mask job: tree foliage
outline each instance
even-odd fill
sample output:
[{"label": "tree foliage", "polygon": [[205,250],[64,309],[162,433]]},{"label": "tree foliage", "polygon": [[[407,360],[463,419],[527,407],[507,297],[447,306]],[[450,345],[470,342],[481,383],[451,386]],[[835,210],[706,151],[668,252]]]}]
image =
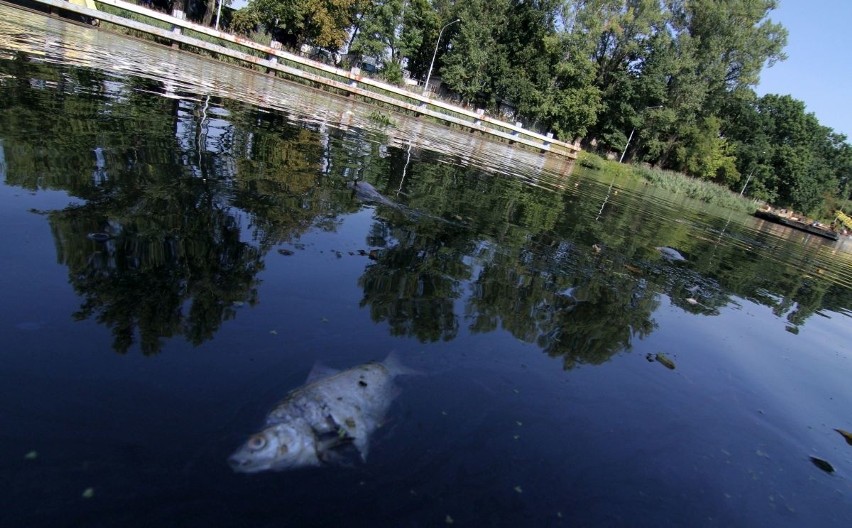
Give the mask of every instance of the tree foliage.
[{"label": "tree foliage", "polygon": [[566,140],[582,139],[585,147],[616,153],[625,152],[627,161],[643,162],[743,190],[755,197],[810,211],[850,196],[850,147],[845,137],[819,124],[800,102],[786,96],[757,97],[753,90],[763,68],[785,59],[786,29],[769,18],[778,0],[471,0],[456,2],[449,0],[251,0],[248,8],[234,18],[240,26],[262,26],[292,43],[309,42],[378,59],[385,78],[398,83],[406,72],[414,78],[439,77],[447,93],[465,103],[494,112],[508,112],[507,117]]}]

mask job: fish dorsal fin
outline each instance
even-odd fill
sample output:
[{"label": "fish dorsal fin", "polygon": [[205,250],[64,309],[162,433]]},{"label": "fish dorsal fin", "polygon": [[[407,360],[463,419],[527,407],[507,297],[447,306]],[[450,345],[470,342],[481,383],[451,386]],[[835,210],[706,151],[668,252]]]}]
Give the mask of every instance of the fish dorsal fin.
[{"label": "fish dorsal fin", "polygon": [[309,384],[317,381],[334,375],[341,371],[328,367],[319,363],[315,363],[308,375],[305,384]]}]

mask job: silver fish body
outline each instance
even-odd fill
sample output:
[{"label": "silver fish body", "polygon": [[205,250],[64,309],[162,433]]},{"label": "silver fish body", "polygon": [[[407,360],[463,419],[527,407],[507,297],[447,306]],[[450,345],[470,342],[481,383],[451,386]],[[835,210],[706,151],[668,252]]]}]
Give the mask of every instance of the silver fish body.
[{"label": "silver fish body", "polygon": [[397,393],[394,380],[397,375],[412,373],[390,355],[384,362],[365,364],[340,372],[317,374],[316,368],[305,385],[292,391],[267,415],[264,428],[252,436],[228,460],[234,471],[249,473],[270,470],[280,470],[339,463],[347,452],[354,453],[362,460],[366,460],[370,436],[383,422],[388,409]]},{"label": "silver fish body", "polygon": [[663,258],[671,262],[684,262],[687,260],[680,252],[673,248],[665,246],[661,247],[656,248],[660,253]]}]

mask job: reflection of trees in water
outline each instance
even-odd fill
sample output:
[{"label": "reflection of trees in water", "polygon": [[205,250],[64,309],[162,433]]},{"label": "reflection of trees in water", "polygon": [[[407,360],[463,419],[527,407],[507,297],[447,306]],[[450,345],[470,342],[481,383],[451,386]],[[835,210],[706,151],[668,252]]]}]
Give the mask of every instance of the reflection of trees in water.
[{"label": "reflection of trees in water", "polygon": [[369,306],[374,321],[387,321],[393,335],[412,335],[423,341],[451,340],[457,336],[458,322],[454,308],[455,301],[461,296],[461,285],[470,275],[470,268],[463,260],[469,245],[469,235],[453,229],[436,229],[430,232],[425,226],[408,226],[401,224],[393,227],[379,221],[373,225],[369,239],[381,247],[376,253],[376,262],[368,266],[359,280],[359,284],[365,292],[360,306]]},{"label": "reflection of trees in water", "polygon": [[645,337],[656,327],[650,317],[657,304],[653,295],[646,292],[646,283],[616,269],[612,262],[591,250],[562,241],[551,245],[538,245],[538,251],[517,253],[496,251],[491,254],[473,283],[471,296],[468,302],[468,316],[471,321],[471,330],[481,332],[496,329],[498,324],[521,340],[537,343],[549,355],[563,357],[566,369],[580,363],[601,364],[614,354],[630,348],[632,337]]},{"label": "reflection of trees in water", "polygon": [[[374,321],[388,321],[394,334],[411,335],[423,340],[450,339],[458,333],[457,301],[462,300],[465,318],[472,332],[489,332],[501,327],[517,338],[541,346],[548,354],[564,357],[566,368],[578,363],[600,363],[629,346],[632,336],[644,337],[655,327],[649,316],[657,305],[653,295],[645,293],[644,282],[618,270],[616,265],[592,251],[591,244],[579,246],[552,233],[567,204],[560,195],[511,181],[494,182],[472,172],[459,179],[451,176],[455,168],[438,165],[414,167],[403,191],[410,197],[409,206],[418,211],[427,202],[431,216],[444,218],[461,217],[456,211],[469,211],[476,227],[424,222],[410,228],[390,227],[392,219],[374,224],[370,240],[386,246],[376,253],[378,262],[368,267],[358,284],[365,290],[362,305],[369,305]],[[396,226],[412,219],[407,217]]]},{"label": "reflection of trees in water", "polygon": [[[33,189],[62,189],[87,202],[48,214],[60,262],[68,266],[70,282],[84,300],[76,319],[93,317],[113,330],[115,350],[126,353],[137,338],[144,354],[159,352],[163,339],[180,334],[195,345],[211,338],[223,322],[234,317],[238,304],[257,302],[257,273],[263,268],[263,253],[273,244],[306,229],[318,213],[313,206],[320,149],[311,133],[234,104],[232,123],[210,113],[210,98],[199,101],[161,99],[139,94],[158,88],[152,81],[129,79],[119,82],[73,68],[65,72],[20,61],[0,65],[14,70],[21,83],[0,105],[4,111],[0,129],[6,139],[11,184]],[[47,123],[38,135],[17,133],[15,126],[23,121]],[[90,233],[109,235],[109,241],[97,242],[86,236]],[[248,228],[258,243],[240,240]],[[235,156],[239,161],[262,159],[263,164],[233,163]],[[29,123],[19,130],[35,130]]]},{"label": "reflection of trees in water", "polygon": [[[211,338],[221,323],[235,316],[234,304],[241,302],[255,303],[257,295],[256,275],[263,267],[260,250],[240,240],[240,223],[233,211],[205,199],[204,183],[194,180],[183,180],[183,185],[171,185],[172,191],[167,201],[142,194],[132,207],[116,210],[112,203],[89,202],[85,205],[51,213],[50,217],[60,262],[68,266],[71,283],[85,301],[75,317],[79,319],[93,317],[113,330],[115,351],[126,352],[132,344],[136,331],[144,354],[156,353],[162,347],[161,338],[183,335],[195,345]],[[103,243],[90,241],[85,233],[106,230],[115,237]]]},{"label": "reflection of trees in water", "polygon": [[[86,299],[76,317],[96,319],[114,329],[116,350],[124,352],[138,339],[145,354],[159,351],[163,338],[182,335],[195,344],[211,338],[223,322],[235,316],[237,304],[255,302],[264,255],[273,245],[292,240],[310,228],[336,229],[342,215],[361,207],[342,183],[346,178],[362,177],[402,207],[374,204],[378,217],[367,240],[376,257],[359,280],[365,305],[375,321],[386,321],[395,335],[408,335],[426,341],[454,339],[463,319],[473,333],[502,329],[554,356],[562,356],[566,366],[601,363],[653,330],[657,293],[667,294],[677,306],[696,314],[716,315],[736,294],[772,306],[795,327],[822,308],[844,311],[852,302],[852,292],[768,259],[758,259],[738,245],[695,239],[685,223],[674,225],[664,216],[647,216],[637,223],[634,208],[649,207],[621,198],[601,204],[602,191],[580,179],[558,192],[532,187],[519,180],[448,164],[435,154],[382,147],[365,131],[322,128],[316,131],[290,125],[282,114],[253,111],[236,103],[217,101],[219,112],[209,113],[209,102],[150,98],[151,81],[127,79],[123,84],[78,69],[59,74],[52,68],[5,60],[0,66],[22,82],[0,104],[8,183],[30,189],[62,189],[87,202],[49,215],[61,262],[68,266],[71,284]],[[686,251],[690,261],[683,265],[665,263],[653,248],[664,244]],[[108,231],[113,238],[103,243],[87,239],[88,232]],[[38,134],[20,135],[15,130],[34,130],[32,122],[44,123]]]}]

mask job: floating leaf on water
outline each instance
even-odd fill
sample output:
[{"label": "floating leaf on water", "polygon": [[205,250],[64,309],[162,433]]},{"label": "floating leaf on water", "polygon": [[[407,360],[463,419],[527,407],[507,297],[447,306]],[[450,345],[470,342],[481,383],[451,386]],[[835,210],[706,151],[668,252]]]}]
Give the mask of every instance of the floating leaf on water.
[{"label": "floating leaf on water", "polygon": [[631,265],[629,264],[625,264],[624,267],[628,272],[635,274],[640,274],[642,273],[642,269],[636,266]]},{"label": "floating leaf on water", "polygon": [[94,488],[90,487],[84,490],[82,494],[82,498],[87,499],[91,499],[94,495]]},{"label": "floating leaf on water", "polygon": [[514,440],[518,440],[520,437],[520,435],[515,435],[513,436]]},{"label": "floating leaf on water", "polygon": [[849,445],[852,445],[852,433],[846,431],[841,429],[833,429],[837,432],[844,437],[844,438]]},{"label": "floating leaf on water", "polygon": [[453,524],[454,522],[453,518],[448,514],[445,518],[445,523],[448,524]]},{"label": "floating leaf on water", "polygon": [[272,329],[269,333],[273,335],[277,335],[278,334],[277,330]]},{"label": "floating leaf on water", "polygon": [[827,461],[817,457],[811,456],[810,459],[812,463],[820,469],[828,473],[832,473],[835,471],[833,466]]},{"label": "floating leaf on water", "polygon": [[523,491],[521,487],[522,486],[515,486],[513,490],[520,494],[520,493],[524,492]]},{"label": "floating leaf on water", "polygon": [[35,460],[38,456],[38,452],[34,450],[33,450],[25,454],[24,458],[28,460]]},{"label": "floating leaf on water", "polygon": [[676,368],[675,363],[664,354],[662,353],[657,353],[655,356],[655,360],[663,365],[668,369],[673,370]]},{"label": "floating leaf on water", "polygon": [[516,421],[516,423],[519,427],[524,425],[523,424],[521,421],[520,421]]}]

